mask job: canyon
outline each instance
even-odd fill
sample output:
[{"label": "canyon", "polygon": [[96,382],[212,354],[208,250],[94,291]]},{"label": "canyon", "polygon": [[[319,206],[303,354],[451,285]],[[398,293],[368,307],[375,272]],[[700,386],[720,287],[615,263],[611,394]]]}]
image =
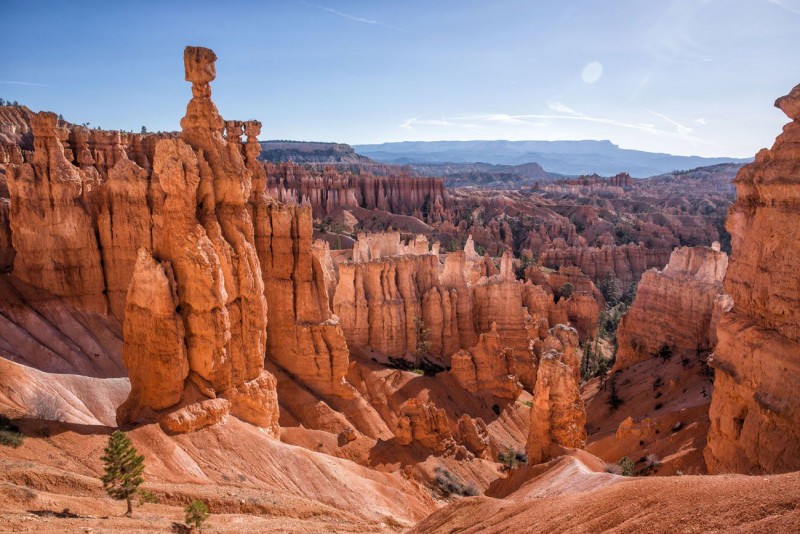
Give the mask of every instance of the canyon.
[{"label": "canyon", "polygon": [[[800,114],[800,86],[775,103],[791,120],[774,144],[746,166],[726,164],[640,179],[624,174],[545,179],[516,188],[445,187],[445,179],[362,158],[342,145],[260,142],[261,122],[224,119],[211,98],[218,56],[208,48],[189,46],[184,51],[184,74],[192,93],[178,132],[138,134],[87,128],[23,106],[0,106],[0,414],[13,421],[25,439],[19,448],[0,446],[0,530],[26,527],[128,531],[167,530],[181,519],[181,507],[198,497],[210,505],[212,531],[497,532],[534,528],[545,530],[666,529],[676,521],[695,521],[697,528],[785,530],[798,521],[800,410],[794,392],[800,382],[800,293],[796,281]],[[102,448],[117,427],[126,431],[145,458],[145,488],[161,502],[138,506],[133,518],[118,518],[100,483]],[[270,161],[269,152],[311,153],[310,163]]]}]

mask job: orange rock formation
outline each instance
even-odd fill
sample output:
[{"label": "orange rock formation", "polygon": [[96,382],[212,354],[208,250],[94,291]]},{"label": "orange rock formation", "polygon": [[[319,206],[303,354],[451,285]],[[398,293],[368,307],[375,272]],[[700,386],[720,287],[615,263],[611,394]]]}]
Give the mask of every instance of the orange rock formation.
[{"label": "orange rock formation", "polygon": [[622,369],[653,357],[665,346],[674,351],[689,351],[698,352],[712,349],[716,343],[716,327],[722,314],[732,306],[731,298],[723,292],[722,283],[728,263],[728,256],[719,250],[718,243],[711,248],[699,247],[683,247],[674,251],[667,266],[661,271],[652,269],[644,273],[639,284],[636,297],[630,309],[620,323],[617,335],[619,346],[614,370]]},{"label": "orange rock formation", "polygon": [[724,286],[735,302],[733,309],[722,317],[717,333],[718,343],[712,363],[716,371],[714,392],[710,411],[711,423],[705,457],[711,473],[739,472],[756,474],[786,472],[800,469],[800,362],[800,291],[797,268],[800,251],[800,213],[797,209],[800,183],[800,85],[788,95],[778,99],[775,104],[793,121],[786,125],[771,149],[762,149],[756,156],[755,162],[742,168],[736,178],[737,199],[729,214],[726,226],[732,236],[732,255]]}]

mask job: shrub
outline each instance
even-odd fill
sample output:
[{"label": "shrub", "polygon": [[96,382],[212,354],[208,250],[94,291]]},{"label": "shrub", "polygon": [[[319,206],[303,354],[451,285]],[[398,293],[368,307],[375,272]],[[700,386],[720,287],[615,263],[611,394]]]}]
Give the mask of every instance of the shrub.
[{"label": "shrub", "polygon": [[199,530],[202,524],[206,521],[210,514],[208,507],[203,501],[195,499],[185,509],[186,516],[185,517],[185,522],[190,525],[192,525]]},{"label": "shrub", "polygon": [[0,416],[0,445],[8,446],[14,448],[21,446],[23,442],[23,434],[19,431],[19,427],[11,422],[6,416]]},{"label": "shrub", "polygon": [[140,489],[136,492],[139,498],[139,505],[147,503],[152,504],[160,504],[160,499],[150,492],[142,489]]},{"label": "shrub", "polygon": [[526,465],[528,462],[528,456],[523,452],[515,450],[514,448],[509,446],[506,450],[498,454],[498,460],[503,466],[503,471],[508,471],[516,469],[521,465]]},{"label": "shrub", "polygon": [[442,467],[435,468],[436,476],[434,480],[438,490],[444,497],[448,497],[452,495],[467,496],[475,496],[479,494],[477,490],[473,484],[465,484],[448,470]]},{"label": "shrub", "polygon": [[662,377],[658,376],[653,382],[652,386],[654,390],[655,390],[663,386],[664,382]]},{"label": "shrub", "polygon": [[656,356],[660,358],[665,362],[671,358],[673,354],[673,350],[670,345],[664,344],[657,352]]},{"label": "shrub", "polygon": [[644,467],[641,469],[640,474],[644,476],[648,476],[654,470],[661,466],[662,462],[658,456],[654,454],[648,454],[643,460],[645,463]]},{"label": "shrub", "polygon": [[623,295],[622,285],[618,279],[610,275],[608,275],[598,281],[597,286],[604,298],[607,304],[612,307],[616,305],[619,302]]},{"label": "shrub", "polygon": [[63,412],[61,409],[61,401],[56,397],[51,395],[41,394],[36,397],[32,402],[33,414],[36,419],[52,421],[61,421],[65,418]]},{"label": "shrub", "polygon": [[633,476],[634,469],[635,465],[627,456],[624,456],[619,460],[618,465],[623,476]]},{"label": "shrub", "polygon": [[417,341],[414,353],[416,366],[418,369],[422,360],[430,351],[432,347],[431,334],[431,329],[426,327],[422,317],[418,316],[415,320],[416,335]]}]

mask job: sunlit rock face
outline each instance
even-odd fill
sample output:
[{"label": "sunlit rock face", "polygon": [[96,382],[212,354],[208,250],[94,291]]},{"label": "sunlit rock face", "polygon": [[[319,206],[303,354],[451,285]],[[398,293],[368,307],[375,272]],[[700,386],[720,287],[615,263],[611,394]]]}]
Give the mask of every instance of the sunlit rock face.
[{"label": "sunlit rock face", "polygon": [[800,349],[800,285],[797,280],[800,254],[800,85],[788,95],[778,99],[775,104],[793,121],[786,125],[771,149],[763,149],[756,156],[755,162],[742,168],[736,179],[737,199],[730,211],[726,226],[732,236],[732,253],[724,285],[734,302],[733,309],[722,317],[717,331],[718,343],[713,360],[716,376],[710,413],[711,423],[705,457],[710,472],[774,473],[800,470]]},{"label": "sunlit rock face", "polygon": [[661,271],[652,269],[644,273],[639,284],[636,297],[630,309],[620,323],[617,336],[619,345],[614,370],[622,369],[656,356],[665,346],[676,352],[683,351],[697,352],[712,349],[716,344],[716,329],[720,318],[732,305],[731,298],[724,291],[722,284],[728,264],[728,256],[716,244],[711,247],[685,247],[675,250],[671,255],[669,264]]}]

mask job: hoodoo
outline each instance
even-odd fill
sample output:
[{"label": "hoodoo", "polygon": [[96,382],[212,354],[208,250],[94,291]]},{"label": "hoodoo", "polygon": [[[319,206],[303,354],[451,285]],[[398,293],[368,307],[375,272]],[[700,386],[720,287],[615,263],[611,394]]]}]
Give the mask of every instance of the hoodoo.
[{"label": "hoodoo", "polygon": [[[381,2],[335,9],[292,2],[278,10],[262,2],[187,15],[171,3],[89,10],[53,3],[46,12],[12,0],[3,5],[5,49],[0,97],[0,531],[429,532],[666,532],[686,523],[692,531],[795,532],[800,515],[800,84],[775,105],[791,119],[773,145],[751,160],[652,153],[615,145],[689,152],[747,146],[772,118],[748,115],[748,128],[732,128],[724,105],[706,106],[657,84],[634,84],[648,123],[629,123],[607,97],[590,110],[577,98],[644,76],[636,45],[621,52],[605,45],[599,61],[532,78],[500,48],[520,41],[543,57],[559,56],[549,40],[524,39],[532,23],[546,19],[571,39],[595,38],[603,10],[586,3],[582,17],[560,6],[482,4],[460,19],[470,36],[447,54],[457,68],[460,45],[470,72],[483,68],[497,83],[460,85],[440,117],[415,89],[392,95],[397,80],[430,75],[424,40],[400,50],[373,39],[382,30],[390,42],[422,34],[436,7],[410,5],[387,11]],[[735,68],[712,38],[730,34],[732,12],[771,32],[737,32],[737,43],[765,53],[758,86],[776,83],[798,29],[782,2],[756,2],[731,9],[709,1],[686,15],[709,32],[703,44],[723,68],[700,70],[670,89],[708,91],[715,100],[757,109],[757,92],[746,83],[726,97],[717,90]],[[121,45],[140,52],[155,74],[183,51],[183,74],[148,84],[106,68],[102,78],[81,49],[100,50],[119,58]],[[159,48],[203,18],[203,35],[226,43],[227,85],[217,79],[217,54],[207,47],[183,46],[164,57]],[[522,87],[568,100],[535,103],[536,91],[504,90],[505,109],[474,108],[492,95],[475,93],[518,76]],[[414,141],[448,135],[515,138],[527,131],[551,138],[566,127],[572,139],[603,137],[609,141]],[[396,69],[384,84],[344,84],[367,63],[374,72]],[[271,124],[223,117],[228,106],[269,114]],[[70,46],[75,20],[116,33],[81,33],[85,46]],[[56,102],[65,94],[80,95],[62,114],[26,107]],[[628,20],[663,19],[663,6],[636,6]],[[664,64],[661,75],[676,79],[697,54]],[[411,141],[349,146],[340,141],[382,135]],[[114,122],[137,131],[112,130],[69,121]],[[185,112],[169,103],[173,90],[186,91]],[[289,133],[331,137],[323,142],[281,139]],[[571,69],[586,91],[563,91]],[[264,20],[271,21],[268,51],[258,44]],[[430,87],[446,91],[446,67]],[[292,36],[299,24],[309,30],[300,46]],[[71,62],[66,73],[57,50],[66,46]],[[247,65],[243,78],[227,70]],[[223,88],[229,105],[216,108]]]},{"label": "hoodoo", "polygon": [[793,121],[786,125],[771,149],[763,149],[756,156],[755,162],[742,168],[736,178],[737,199],[729,214],[726,226],[732,237],[732,252],[724,286],[735,302],[732,310],[721,318],[717,334],[719,340],[712,362],[716,375],[710,413],[711,425],[705,455],[709,470],[714,473],[738,472],[752,474],[788,472],[800,469],[800,355],[800,288],[797,271],[800,254],[800,164],[800,85],[774,103]]},{"label": "hoodoo", "polygon": [[[166,431],[181,432],[194,430],[219,421],[227,412],[277,433],[277,402],[274,377],[264,369],[267,310],[260,264],[256,253],[253,223],[246,204],[251,190],[252,174],[245,165],[240,123],[228,121],[227,139],[222,136],[224,123],[210,97],[210,83],[215,77],[215,54],[207,48],[187,47],[184,54],[186,80],[192,82],[192,97],[183,120],[181,139],[162,139],[156,144],[153,162],[152,256],[163,264],[158,268],[141,248],[129,291],[125,316],[123,357],[134,385],[130,397],[117,413],[121,423],[147,420],[150,411],[167,410],[159,419]],[[161,380],[147,375],[153,371],[148,363],[172,357],[166,366],[187,371],[175,376],[184,382],[183,396],[160,396]],[[157,317],[145,307],[148,300],[163,301],[165,309]],[[162,334],[159,324],[174,324],[177,316],[182,323],[164,332],[166,339],[147,339]],[[158,353],[160,343],[168,343],[166,352]],[[161,294],[147,296],[148,287]],[[154,276],[160,283],[149,283]],[[175,306],[167,305],[171,296]]]}]

